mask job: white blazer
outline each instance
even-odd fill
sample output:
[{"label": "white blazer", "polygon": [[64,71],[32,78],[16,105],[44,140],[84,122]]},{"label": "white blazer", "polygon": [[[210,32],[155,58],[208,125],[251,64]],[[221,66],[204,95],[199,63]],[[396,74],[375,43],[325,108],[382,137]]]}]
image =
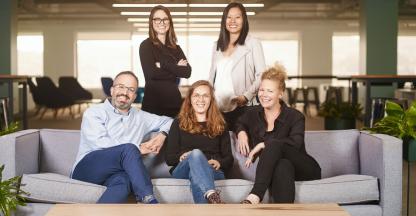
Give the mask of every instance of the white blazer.
[{"label": "white blazer", "polygon": [[[266,67],[263,50],[261,43],[259,40],[249,35],[247,35],[244,45],[237,44],[236,48],[231,56],[233,60],[233,68],[231,73],[234,91],[236,95],[243,95],[249,100],[248,105],[256,104],[255,97],[257,93],[260,83],[261,74],[265,71]],[[216,70],[217,60],[222,53],[216,50],[217,42],[215,42],[213,50],[211,67],[209,77],[209,82],[215,87]]]}]

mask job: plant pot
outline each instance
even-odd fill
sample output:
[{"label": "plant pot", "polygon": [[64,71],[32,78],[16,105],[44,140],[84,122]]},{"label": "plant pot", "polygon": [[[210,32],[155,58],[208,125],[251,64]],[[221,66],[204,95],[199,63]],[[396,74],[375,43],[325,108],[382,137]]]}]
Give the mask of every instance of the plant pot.
[{"label": "plant pot", "polygon": [[355,129],[355,119],[351,119],[333,118],[326,117],[325,116],[324,121],[325,130],[334,130],[351,129]]},{"label": "plant pot", "polygon": [[416,161],[416,139],[404,139],[403,142],[403,159],[409,162],[413,162]]}]

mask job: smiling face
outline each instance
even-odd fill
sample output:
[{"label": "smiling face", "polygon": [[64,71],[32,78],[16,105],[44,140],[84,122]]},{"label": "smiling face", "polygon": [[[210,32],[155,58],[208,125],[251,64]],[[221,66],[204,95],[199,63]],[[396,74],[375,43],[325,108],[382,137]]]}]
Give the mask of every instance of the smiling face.
[{"label": "smiling face", "polygon": [[119,76],[114,80],[114,84],[111,88],[111,99],[112,105],[122,112],[127,112],[130,108],[136,97],[136,92],[138,85],[134,77],[128,74],[124,74]]},{"label": "smiling face", "polygon": [[258,95],[260,102],[263,108],[268,109],[274,108],[279,105],[279,99],[281,99],[283,95],[283,91],[280,87],[277,81],[269,80],[270,79],[265,79],[263,80],[262,80],[259,88]]},{"label": "smiling face", "polygon": [[243,25],[243,19],[242,12],[238,7],[234,7],[230,9],[227,15],[226,23],[226,27],[227,31],[231,34],[238,34],[241,32]]},{"label": "smiling face", "polygon": [[202,85],[195,88],[191,96],[191,103],[192,107],[196,114],[202,115],[206,115],[207,112],[210,106],[212,96],[211,96],[209,87],[205,85]]},{"label": "smiling face", "polygon": [[168,31],[170,26],[170,22],[167,14],[162,10],[157,10],[154,14],[152,20],[153,20],[152,22],[153,28],[157,34],[158,35],[165,35]]}]

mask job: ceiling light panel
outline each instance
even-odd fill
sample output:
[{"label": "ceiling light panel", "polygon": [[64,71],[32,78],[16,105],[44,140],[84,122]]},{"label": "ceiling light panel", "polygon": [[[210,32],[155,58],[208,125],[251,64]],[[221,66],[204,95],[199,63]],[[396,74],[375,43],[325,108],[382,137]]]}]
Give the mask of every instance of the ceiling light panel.
[{"label": "ceiling light panel", "polygon": [[[211,8],[224,8],[229,4],[189,4],[189,7],[200,8],[210,7]],[[264,7],[264,4],[244,4],[243,3],[244,7],[249,8],[259,8]]]},{"label": "ceiling light panel", "polygon": [[[158,5],[162,5],[169,8],[184,8],[188,7],[201,8],[207,8],[205,7],[214,8],[223,8],[227,6],[227,4],[112,4],[113,7],[120,8],[152,8]],[[247,8],[260,8],[264,7],[264,4],[258,4],[254,3],[256,4],[242,4]]]},{"label": "ceiling light panel", "polygon": [[187,4],[114,4],[111,6],[119,8],[152,8],[158,5],[161,5],[169,8],[180,7],[186,7],[189,5]]}]

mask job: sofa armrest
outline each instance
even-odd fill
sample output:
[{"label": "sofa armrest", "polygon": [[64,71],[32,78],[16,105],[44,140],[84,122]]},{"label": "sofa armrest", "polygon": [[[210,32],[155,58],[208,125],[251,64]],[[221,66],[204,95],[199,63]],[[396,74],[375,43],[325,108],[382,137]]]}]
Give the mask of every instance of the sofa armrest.
[{"label": "sofa armrest", "polygon": [[5,163],[5,169],[3,172],[3,177],[6,179],[26,173],[38,173],[39,169],[39,130],[26,130],[20,131],[6,135],[0,137],[0,165]]},{"label": "sofa armrest", "polygon": [[361,174],[374,176],[379,179],[380,191],[380,206],[382,207],[383,215],[401,215],[402,197],[402,140],[398,139],[394,137],[382,134],[370,134],[367,132],[361,132],[359,139],[360,170]]}]

